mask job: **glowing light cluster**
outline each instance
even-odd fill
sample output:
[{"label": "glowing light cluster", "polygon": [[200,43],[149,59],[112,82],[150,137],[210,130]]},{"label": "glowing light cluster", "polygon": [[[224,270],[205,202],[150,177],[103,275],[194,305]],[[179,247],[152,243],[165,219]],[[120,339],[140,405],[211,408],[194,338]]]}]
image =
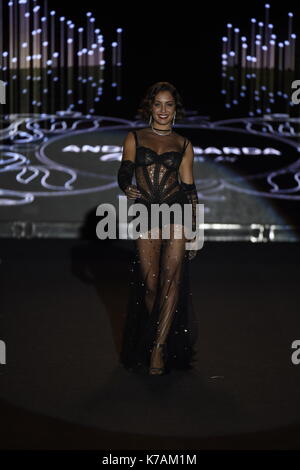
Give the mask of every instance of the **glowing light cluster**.
[{"label": "glowing light cluster", "polygon": [[[71,111],[79,110],[87,114],[93,114],[95,110],[95,104],[101,100],[104,88],[104,71],[107,66],[105,55],[104,37],[91,12],[87,12],[84,19],[85,24],[78,27],[64,16],[60,16],[56,10],[48,10],[48,0],[17,0],[5,2],[0,0],[0,79],[5,81],[7,93],[7,104],[5,111],[11,113],[36,113],[41,114],[54,113],[58,110]],[[116,101],[121,99],[121,50],[122,28],[117,28],[117,36],[111,47],[112,84]],[[111,91],[108,87],[111,96]]]},{"label": "glowing light cluster", "polygon": [[269,114],[274,111],[274,107],[279,105],[282,111],[289,113],[290,109],[294,104],[291,100],[291,82],[297,78],[295,73],[296,65],[296,35],[293,31],[293,13],[289,12],[287,16],[288,27],[287,39],[280,40],[274,30],[274,25],[269,21],[270,13],[270,4],[266,3],[264,21],[259,21],[255,18],[250,18],[250,33],[249,37],[242,35],[238,27],[234,27],[231,23],[227,23],[227,34],[222,37],[222,52],[221,56],[222,70],[222,88],[221,92],[225,97],[225,106],[232,109],[248,98],[249,116]]}]

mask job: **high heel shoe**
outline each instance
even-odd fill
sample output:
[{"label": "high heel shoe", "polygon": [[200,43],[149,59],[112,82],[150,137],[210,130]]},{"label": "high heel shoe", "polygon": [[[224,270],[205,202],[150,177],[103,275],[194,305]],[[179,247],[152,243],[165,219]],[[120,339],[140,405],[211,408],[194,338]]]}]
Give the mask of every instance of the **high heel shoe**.
[{"label": "high heel shoe", "polygon": [[[150,375],[161,375],[165,373],[165,364],[161,367],[155,367],[150,365],[149,372]],[[156,343],[155,341],[154,346],[154,347],[152,351],[151,358],[152,360],[152,356],[155,350],[161,348],[162,352],[162,361],[164,361],[166,360],[166,356],[165,343]]]}]

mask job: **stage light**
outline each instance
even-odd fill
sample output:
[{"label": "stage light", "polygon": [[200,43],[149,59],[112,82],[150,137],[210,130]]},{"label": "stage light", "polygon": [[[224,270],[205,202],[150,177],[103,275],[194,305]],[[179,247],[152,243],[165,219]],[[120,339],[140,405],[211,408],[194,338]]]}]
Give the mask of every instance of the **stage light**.
[{"label": "stage light", "polygon": [[[107,61],[103,58],[106,51],[103,45],[103,35],[100,35],[101,29],[95,27],[96,20],[90,11],[86,13],[87,21],[87,26],[78,28],[79,36],[74,36],[75,24],[54,10],[42,12],[42,7],[31,2],[21,1],[13,2],[9,0],[7,12],[0,9],[1,24],[7,25],[6,35],[9,46],[8,57],[0,47],[0,54],[4,59],[0,71],[3,75],[3,81],[9,81],[9,76],[19,78],[21,87],[11,84],[8,105],[10,112],[18,112],[25,113],[31,111],[31,103],[37,105],[42,101],[38,98],[44,90],[48,88],[49,98],[42,103],[50,112],[54,112],[58,96],[61,106],[69,107],[72,103],[69,99],[65,99],[68,84],[86,99],[81,100],[89,110],[94,109],[93,102],[97,96],[95,87],[90,88],[90,81],[83,81],[77,78],[91,72],[93,76],[91,82],[98,83],[102,82]],[[116,59],[112,66],[114,80],[120,87],[121,74],[115,70],[122,65],[121,55],[121,38],[122,28],[118,28],[114,48],[116,55]],[[32,76],[33,88],[29,92],[34,99],[21,99],[29,70]],[[15,36],[17,29],[19,31],[17,43]],[[59,46],[59,52],[54,49],[57,42]],[[41,89],[36,85],[43,81]],[[56,27],[59,23],[59,36]],[[9,15],[7,21],[3,15]]]},{"label": "stage light", "polygon": [[[249,106],[252,107],[255,94],[255,90],[260,90],[260,98],[265,109],[259,108],[259,113],[269,110],[274,103],[270,101],[269,91],[276,97],[280,96],[285,99],[288,99],[290,84],[293,78],[296,79],[295,73],[296,65],[296,36],[292,29],[293,13],[288,13],[288,37],[283,41],[277,41],[278,35],[272,33],[275,28],[274,24],[269,22],[270,4],[266,3],[264,12],[265,16],[263,21],[250,17],[251,27],[249,39],[243,34],[240,41],[236,41],[236,36],[240,32],[240,28],[235,26],[234,31],[236,35],[233,39],[234,44],[231,44],[231,23],[227,23],[227,36],[222,36],[223,46],[222,54],[229,54],[230,59],[227,65],[224,61],[224,56],[221,57],[222,72],[222,90],[226,90],[226,103],[232,102],[237,95],[244,96],[239,93],[240,90],[246,91],[242,87],[247,87],[249,99]],[[276,87],[282,92],[280,95],[274,92]],[[233,81],[233,86],[229,86],[228,83]],[[288,101],[284,105],[289,106]],[[265,94],[266,99],[262,99]]]}]

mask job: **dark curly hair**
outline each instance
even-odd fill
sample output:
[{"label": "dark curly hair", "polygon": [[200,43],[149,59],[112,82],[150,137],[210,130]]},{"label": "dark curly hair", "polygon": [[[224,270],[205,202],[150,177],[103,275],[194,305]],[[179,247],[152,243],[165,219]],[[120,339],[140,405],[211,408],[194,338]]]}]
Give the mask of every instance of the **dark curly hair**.
[{"label": "dark curly hair", "polygon": [[183,120],[185,116],[185,110],[183,106],[182,99],[179,93],[175,87],[171,83],[164,81],[154,83],[148,88],[144,97],[141,101],[139,107],[137,111],[137,118],[147,122],[149,121],[151,113],[151,108],[157,94],[161,91],[169,91],[175,99],[176,111],[175,121],[179,120]]}]

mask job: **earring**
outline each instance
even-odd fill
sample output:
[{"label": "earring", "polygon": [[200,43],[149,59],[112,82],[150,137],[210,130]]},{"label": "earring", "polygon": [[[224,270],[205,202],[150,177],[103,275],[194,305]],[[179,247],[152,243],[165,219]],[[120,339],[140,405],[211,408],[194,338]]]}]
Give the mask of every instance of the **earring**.
[{"label": "earring", "polygon": [[176,113],[175,111],[173,118],[173,127],[175,123],[175,119]]},{"label": "earring", "polygon": [[152,113],[150,116],[149,123],[149,127],[151,125],[152,119]]}]

